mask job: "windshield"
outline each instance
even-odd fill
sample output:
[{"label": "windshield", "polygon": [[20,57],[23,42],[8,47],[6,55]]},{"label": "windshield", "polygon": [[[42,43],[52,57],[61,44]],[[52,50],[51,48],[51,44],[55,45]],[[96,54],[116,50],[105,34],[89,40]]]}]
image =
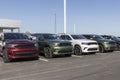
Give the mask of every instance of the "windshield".
[{"label": "windshield", "polygon": [[86,39],[84,36],[80,35],[71,35],[73,39]]},{"label": "windshield", "polygon": [[54,34],[43,34],[44,39],[51,40],[55,40],[60,38],[56,35]]},{"label": "windshield", "polygon": [[25,34],[19,33],[5,33],[4,35],[4,39],[11,39],[9,40],[14,39],[28,39],[28,38]]},{"label": "windshield", "polygon": [[97,40],[102,40],[105,39],[101,36],[97,35],[93,35],[92,37]]},{"label": "windshield", "polygon": [[115,40],[120,40],[118,37],[114,36],[111,37]]}]

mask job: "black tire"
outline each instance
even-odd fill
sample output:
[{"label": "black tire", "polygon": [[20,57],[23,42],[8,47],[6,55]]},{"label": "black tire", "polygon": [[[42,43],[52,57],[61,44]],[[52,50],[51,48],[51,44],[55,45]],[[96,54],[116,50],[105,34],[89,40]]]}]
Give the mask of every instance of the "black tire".
[{"label": "black tire", "polygon": [[66,57],[71,57],[73,55],[71,54],[65,54]]},{"label": "black tire", "polygon": [[120,43],[118,46],[118,50],[120,51]]},{"label": "black tire", "polygon": [[120,44],[117,44],[117,49],[116,50],[120,51]]},{"label": "black tire", "polygon": [[53,58],[53,54],[51,49],[49,48],[51,47],[45,47],[44,50],[44,56],[47,58]]},{"label": "black tire", "polygon": [[34,57],[36,58],[32,58],[35,60],[39,60],[39,57]]},{"label": "black tire", "polygon": [[96,54],[96,52],[91,52],[91,54]]},{"label": "black tire", "polygon": [[6,64],[7,63],[11,62],[11,59],[10,59],[8,54],[6,50],[4,50],[3,53],[3,60]]},{"label": "black tire", "polygon": [[109,52],[114,52],[114,50],[110,50]]},{"label": "black tire", "polygon": [[74,54],[77,55],[82,55],[82,51],[80,46],[75,46],[74,49]]},{"label": "black tire", "polygon": [[100,53],[104,53],[105,51],[103,46],[101,45],[99,45],[99,51]]}]

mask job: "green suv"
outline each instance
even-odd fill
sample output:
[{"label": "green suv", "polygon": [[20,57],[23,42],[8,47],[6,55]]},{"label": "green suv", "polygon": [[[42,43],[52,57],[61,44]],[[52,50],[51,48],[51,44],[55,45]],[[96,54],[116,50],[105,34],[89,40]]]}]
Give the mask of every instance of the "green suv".
[{"label": "green suv", "polygon": [[59,39],[59,36],[58,38],[57,34],[42,33],[36,33],[31,35],[34,37],[36,37],[36,40],[38,43],[40,53],[43,53],[46,58],[51,58],[55,56],[56,55],[60,55],[71,56],[72,54],[72,46],[71,42],[66,41]]},{"label": "green suv", "polygon": [[82,35],[88,39],[96,40],[98,42],[99,46],[99,52],[103,52],[101,53],[106,52],[113,52],[117,47],[116,42],[115,42],[111,40],[104,39],[103,37],[99,35],[89,34],[84,34]]}]

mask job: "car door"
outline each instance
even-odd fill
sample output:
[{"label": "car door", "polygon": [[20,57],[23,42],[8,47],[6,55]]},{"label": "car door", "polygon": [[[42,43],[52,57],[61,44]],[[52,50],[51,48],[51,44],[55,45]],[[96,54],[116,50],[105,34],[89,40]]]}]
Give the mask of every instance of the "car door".
[{"label": "car door", "polygon": [[44,52],[44,48],[46,44],[46,43],[42,35],[40,35],[38,39],[38,43],[40,52],[44,53],[42,52]]}]

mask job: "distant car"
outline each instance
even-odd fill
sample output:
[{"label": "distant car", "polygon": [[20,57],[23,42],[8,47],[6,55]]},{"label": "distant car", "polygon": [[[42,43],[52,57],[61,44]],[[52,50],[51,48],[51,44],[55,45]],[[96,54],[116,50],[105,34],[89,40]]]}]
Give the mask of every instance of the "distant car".
[{"label": "distant car", "polygon": [[34,33],[36,34],[32,34],[32,36],[36,37],[37,40],[36,41],[38,42],[39,48],[40,53],[44,53],[44,56],[47,58],[51,58],[55,56],[56,55],[60,55],[71,56],[72,54],[72,47],[71,42],[67,41],[60,40],[56,34],[42,33]]},{"label": "distant car", "polygon": [[11,61],[12,59],[21,58],[33,58],[38,59],[39,57],[38,49],[37,45],[38,44],[33,41],[28,39],[27,36],[24,35],[24,33],[0,33],[0,53],[3,57],[3,61],[6,63]]},{"label": "distant car", "polygon": [[120,38],[117,37],[112,35],[100,35],[106,39],[115,41],[117,44],[117,50],[120,50]]},{"label": "distant car", "polygon": [[120,39],[119,35],[117,38],[119,38]]},{"label": "distant car", "polygon": [[94,54],[99,51],[99,46],[97,42],[93,40],[89,40],[84,37],[84,36],[76,34],[57,34],[59,35],[61,39],[70,41],[72,43],[73,49],[73,53],[76,55],[80,55],[84,53],[94,53]]},{"label": "distant car", "polygon": [[82,35],[88,39],[95,40],[98,42],[99,46],[99,52],[103,52],[101,53],[106,52],[113,52],[115,50],[117,46],[115,41],[109,40],[104,39],[102,36],[93,34],[84,34]]}]

